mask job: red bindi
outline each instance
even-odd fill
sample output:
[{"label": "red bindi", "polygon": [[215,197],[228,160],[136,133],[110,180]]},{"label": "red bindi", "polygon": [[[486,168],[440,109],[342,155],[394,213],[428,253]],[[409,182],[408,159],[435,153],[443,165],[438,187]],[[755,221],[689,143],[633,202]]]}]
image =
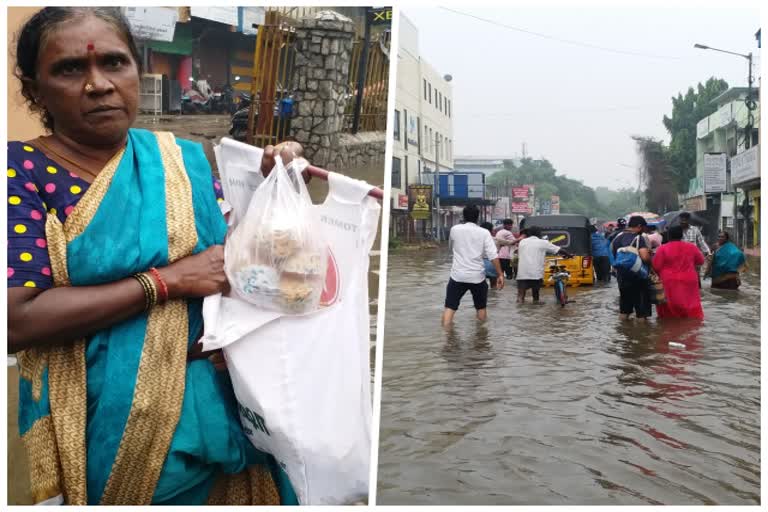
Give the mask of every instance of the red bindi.
[{"label": "red bindi", "polygon": [[87,45],[87,49],[90,53],[90,51],[94,51],[95,47],[93,43],[91,42],[90,41]]}]

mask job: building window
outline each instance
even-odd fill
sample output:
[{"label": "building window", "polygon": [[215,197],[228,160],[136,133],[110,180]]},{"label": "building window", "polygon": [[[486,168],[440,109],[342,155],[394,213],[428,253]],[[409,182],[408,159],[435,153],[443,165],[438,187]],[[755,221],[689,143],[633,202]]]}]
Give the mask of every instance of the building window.
[{"label": "building window", "polygon": [[430,150],[429,134],[429,130],[426,124],[424,126],[424,138],[425,142],[424,147],[424,151],[427,152]]},{"label": "building window", "polygon": [[442,99],[443,101],[442,93],[439,93],[438,100],[438,109],[441,113],[442,111]]},{"label": "building window", "polygon": [[392,165],[391,182],[391,187],[400,189],[402,184],[401,183],[401,162],[400,158],[393,157]]},{"label": "building window", "polygon": [[426,79],[423,79],[424,95],[424,99],[427,100],[427,84]]},{"label": "building window", "polygon": [[451,116],[451,109],[452,105],[451,104],[451,100],[448,100],[448,106],[447,110],[449,119]]},{"label": "building window", "polygon": [[428,83],[428,89],[429,103],[432,104],[432,90],[431,83]]},{"label": "building window", "polygon": [[393,134],[394,139],[399,141],[400,139],[400,113],[397,109],[394,112],[394,136]]},{"label": "building window", "polygon": [[430,151],[433,152],[434,152],[434,142],[435,142],[433,137],[434,137],[432,128],[430,128],[429,132],[430,147]]}]

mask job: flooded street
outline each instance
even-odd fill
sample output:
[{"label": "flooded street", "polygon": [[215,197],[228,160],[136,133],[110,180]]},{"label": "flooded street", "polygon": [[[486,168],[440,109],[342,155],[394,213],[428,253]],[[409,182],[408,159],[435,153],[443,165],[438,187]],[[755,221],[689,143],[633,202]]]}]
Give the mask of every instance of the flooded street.
[{"label": "flooded street", "polygon": [[[515,305],[515,283],[509,280],[504,291],[489,291],[489,321],[482,326],[475,321],[470,293],[464,297],[452,330],[444,331],[439,324],[451,261],[448,249],[390,254],[382,390],[378,504],[638,505],[647,504],[758,504],[760,500],[760,322],[759,260],[753,260],[739,292],[711,292],[707,280],[701,295],[706,319],[701,323],[619,322],[617,284],[568,290],[573,302],[563,309],[555,305],[551,287],[542,290],[543,305]],[[669,347],[669,341],[685,344],[685,349]]]}]

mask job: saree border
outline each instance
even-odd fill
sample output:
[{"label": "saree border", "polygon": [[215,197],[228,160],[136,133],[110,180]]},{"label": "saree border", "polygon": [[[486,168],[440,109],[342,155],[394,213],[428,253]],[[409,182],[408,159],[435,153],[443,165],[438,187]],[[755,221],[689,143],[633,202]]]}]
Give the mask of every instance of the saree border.
[{"label": "saree border", "polygon": [[[188,313],[186,300],[176,299],[154,307],[149,313],[146,331],[131,408],[116,456],[100,503],[104,505],[117,504],[150,504],[181,414],[185,385],[188,336]],[[173,134],[169,132],[155,132],[164,170],[169,264],[191,254],[197,243],[197,233],[193,209],[191,184]]]}]

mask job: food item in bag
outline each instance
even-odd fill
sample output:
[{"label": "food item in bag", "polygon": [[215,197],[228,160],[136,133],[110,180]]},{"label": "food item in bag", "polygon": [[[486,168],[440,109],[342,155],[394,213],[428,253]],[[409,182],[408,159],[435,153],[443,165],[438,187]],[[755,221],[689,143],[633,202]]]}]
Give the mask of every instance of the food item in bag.
[{"label": "food item in bag", "polygon": [[264,309],[290,314],[302,314],[317,310],[325,279],[327,260],[327,244],[303,180],[295,177],[301,175],[301,167],[294,162],[284,167],[280,158],[276,158],[276,166],[254,193],[246,215],[235,228],[225,245],[225,270],[235,292],[243,299]]}]

